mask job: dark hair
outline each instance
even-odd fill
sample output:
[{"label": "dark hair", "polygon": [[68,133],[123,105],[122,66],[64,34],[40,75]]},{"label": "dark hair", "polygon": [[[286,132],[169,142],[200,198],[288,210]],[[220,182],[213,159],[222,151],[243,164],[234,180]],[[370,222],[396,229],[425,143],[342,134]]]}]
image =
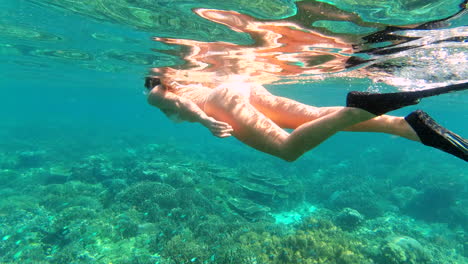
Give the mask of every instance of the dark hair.
[{"label": "dark hair", "polygon": [[160,78],[154,77],[146,77],[144,86],[149,90],[153,89],[156,86],[161,84],[161,82]]}]

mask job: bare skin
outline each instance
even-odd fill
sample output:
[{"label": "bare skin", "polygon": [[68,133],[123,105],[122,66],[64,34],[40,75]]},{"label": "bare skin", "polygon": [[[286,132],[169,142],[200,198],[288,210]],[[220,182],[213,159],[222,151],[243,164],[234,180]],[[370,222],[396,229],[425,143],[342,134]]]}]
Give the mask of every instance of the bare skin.
[{"label": "bare skin", "polygon": [[[167,115],[177,114],[179,119],[191,122],[198,122],[205,126],[217,137],[228,137],[232,135],[242,142],[258,150],[275,156],[287,161],[294,161],[306,152],[314,148],[339,131],[374,132],[380,132],[399,136],[419,142],[418,136],[402,117],[384,115],[378,117],[362,109],[349,107],[315,107],[299,103],[293,100],[272,95],[265,88],[255,85],[249,86],[245,83],[239,83],[238,89],[231,87],[219,87],[211,90],[202,97],[192,98],[176,92],[179,87],[187,91],[187,86],[173,87],[167,90],[167,86],[158,85],[151,90],[148,96],[148,102],[152,105],[157,107]],[[289,134],[284,128],[295,129]],[[178,85],[173,83],[172,87]]]}]

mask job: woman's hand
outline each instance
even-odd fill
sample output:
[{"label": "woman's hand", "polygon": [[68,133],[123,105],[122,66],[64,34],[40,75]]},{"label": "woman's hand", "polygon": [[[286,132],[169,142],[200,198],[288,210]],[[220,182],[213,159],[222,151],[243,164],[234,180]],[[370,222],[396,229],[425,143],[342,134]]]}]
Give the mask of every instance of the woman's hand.
[{"label": "woman's hand", "polygon": [[211,117],[207,117],[204,121],[203,123],[205,127],[206,127],[211,131],[213,135],[218,137],[223,138],[231,136],[233,131],[232,127],[227,123],[219,121]]}]

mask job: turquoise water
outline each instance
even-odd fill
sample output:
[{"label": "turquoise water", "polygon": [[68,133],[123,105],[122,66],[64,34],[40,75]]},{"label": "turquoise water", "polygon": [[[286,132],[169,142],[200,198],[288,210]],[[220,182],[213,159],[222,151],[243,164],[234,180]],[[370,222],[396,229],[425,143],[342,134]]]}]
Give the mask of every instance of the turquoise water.
[{"label": "turquoise water", "polygon": [[[463,1],[448,0],[420,1],[368,1],[364,0],[316,1],[273,0],[269,1],[219,1],[119,0],[115,1],[11,0],[0,3],[0,178],[0,263],[442,263],[468,263],[468,198],[466,162],[434,149],[390,135],[363,133],[340,133],[291,164],[247,147],[233,138],[217,139],[200,125],[187,123],[175,124],[146,103],[142,79],[153,69],[176,69],[201,82],[203,76],[218,83],[236,70],[244,74],[255,68],[255,78],[273,93],[316,106],[344,105],[346,93],[352,90],[386,92],[417,89],[467,81],[466,53],[467,17],[462,8]],[[467,91],[423,100],[419,105],[391,112],[396,115],[405,115],[415,109],[424,109],[443,125],[466,137],[468,129]],[[272,26],[275,34],[291,29],[293,38],[302,32],[320,39],[315,43],[290,42],[285,47],[298,48],[288,52],[265,45],[267,38],[219,21],[220,14],[229,14],[259,27]],[[195,43],[222,52],[202,54],[191,62],[188,56]],[[349,67],[344,65],[352,56],[368,61]],[[194,63],[202,64],[210,60],[223,63],[194,68]],[[199,15],[210,9],[216,10],[209,18]],[[266,53],[276,61],[261,56]]]}]

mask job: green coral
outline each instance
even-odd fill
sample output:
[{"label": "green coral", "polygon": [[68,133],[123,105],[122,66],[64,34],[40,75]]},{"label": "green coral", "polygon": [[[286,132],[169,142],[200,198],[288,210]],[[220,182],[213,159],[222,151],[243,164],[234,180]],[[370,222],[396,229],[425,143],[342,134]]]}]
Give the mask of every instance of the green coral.
[{"label": "green coral", "polygon": [[402,236],[394,236],[387,238],[387,240],[381,248],[381,254],[380,259],[382,263],[395,264],[418,264],[431,263],[431,259],[428,253],[418,241],[410,237]]},{"label": "green coral", "polygon": [[[316,193],[315,199],[326,200],[337,209],[349,204],[365,210],[370,196],[379,205],[387,194],[399,206],[398,195],[408,193],[406,189],[398,190],[393,185],[380,195],[378,182],[370,188],[369,179],[353,174],[345,180],[340,179],[345,171],[322,171],[323,175],[294,180],[292,176],[282,181],[282,173],[271,171],[246,177],[239,170],[220,168],[213,162],[208,165],[203,163],[174,161],[174,154],[164,155],[145,146],[147,153],[138,151],[138,161],[127,160],[128,153],[122,157],[96,156],[75,162],[73,166],[74,170],[67,181],[59,184],[41,183],[40,178],[50,172],[67,173],[57,164],[35,168],[25,168],[20,171],[0,170],[0,178],[16,182],[0,190],[0,260],[6,263],[145,263],[171,264],[180,263],[272,263],[352,264],[357,263],[395,264],[438,263],[457,264],[466,262],[466,240],[462,229],[438,224],[427,224],[399,214],[386,212],[382,217],[367,217],[364,222],[355,212],[345,209],[341,214],[323,209],[327,204],[315,204],[318,209],[310,213],[312,217],[294,225],[274,224],[272,217],[256,218],[253,222],[235,211],[252,209],[249,201],[259,203],[258,208],[268,217],[269,213],[259,199],[251,198],[245,188],[235,183],[242,179],[290,194],[287,189],[296,182],[304,183],[306,179],[311,187],[306,200],[311,201],[311,194]],[[287,199],[288,205],[269,204],[272,213],[299,207],[294,199]],[[96,169],[98,177],[83,182],[78,180],[90,175],[92,168]],[[243,203],[236,203],[237,209],[233,209],[233,199],[241,196]],[[466,200],[460,199],[454,206],[466,208]],[[360,220],[354,228],[346,228],[352,219]],[[361,179],[360,187],[350,187],[350,183]],[[248,188],[266,189],[249,183]],[[168,148],[167,153],[175,153]],[[340,184],[330,184],[334,180]],[[438,177],[436,183],[444,178]]]},{"label": "green coral", "polygon": [[156,205],[162,208],[166,208],[168,209],[172,208],[177,207],[177,201],[175,195],[175,189],[171,186],[163,183],[155,182],[140,182],[126,189],[118,194],[116,198],[122,205],[128,205],[136,207],[139,211],[146,211],[151,209]]},{"label": "green coral", "polygon": [[261,233],[250,232],[240,237],[240,241],[242,245],[242,249],[246,251],[251,252],[251,256],[255,258],[259,263],[308,263],[312,264],[327,263],[333,263],[346,264],[357,263],[361,264],[368,263],[372,263],[371,259],[363,255],[362,249],[365,245],[360,241],[344,232],[329,221],[328,220],[309,218],[303,222],[301,226],[292,234],[284,236],[278,236],[272,233],[265,232]]}]

